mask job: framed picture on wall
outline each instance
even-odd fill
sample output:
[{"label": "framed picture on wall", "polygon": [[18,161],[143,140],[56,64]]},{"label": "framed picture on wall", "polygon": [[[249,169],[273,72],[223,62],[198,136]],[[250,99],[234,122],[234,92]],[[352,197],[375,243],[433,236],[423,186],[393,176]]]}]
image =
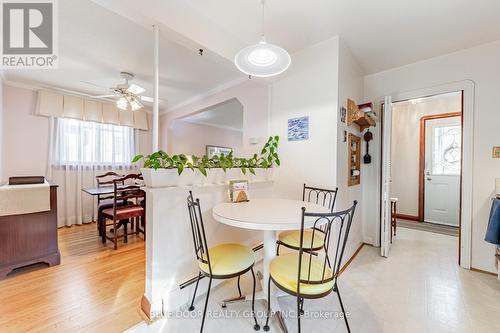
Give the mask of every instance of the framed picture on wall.
[{"label": "framed picture on wall", "polygon": [[305,116],[296,118],[288,119],[288,141],[294,141],[309,140],[309,116]]},{"label": "framed picture on wall", "polygon": [[233,148],[219,146],[207,145],[206,148],[206,154],[208,158],[210,158],[216,155],[219,156],[222,154],[223,154],[226,156],[233,152]]}]

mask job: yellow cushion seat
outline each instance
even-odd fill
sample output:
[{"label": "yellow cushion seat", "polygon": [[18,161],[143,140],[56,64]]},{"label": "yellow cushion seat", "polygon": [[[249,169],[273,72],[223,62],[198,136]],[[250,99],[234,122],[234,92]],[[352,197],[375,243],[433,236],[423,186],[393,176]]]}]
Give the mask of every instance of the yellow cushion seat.
[{"label": "yellow cushion seat", "polygon": [[[314,240],[311,247],[311,243],[313,239],[313,230],[304,230],[303,249],[310,250],[317,250],[321,249],[324,245],[324,234],[318,230],[314,231]],[[300,247],[300,230],[293,230],[289,231],[285,231],[280,233],[278,238],[280,242],[284,245],[292,248],[299,249]]]},{"label": "yellow cushion seat", "polygon": [[[209,254],[212,271],[212,276],[229,276],[237,274],[247,270],[255,263],[255,255],[253,250],[246,246],[240,244],[230,243],[225,244],[220,244],[209,249]],[[199,268],[207,274],[210,274],[210,270],[207,264],[200,261],[199,264]],[[203,259],[207,259],[205,255]]]},{"label": "yellow cushion seat", "polygon": [[[298,274],[299,254],[284,254],[277,257],[271,261],[270,268],[270,275],[277,285],[293,293],[297,293],[297,282]],[[332,270],[326,266],[323,276],[324,261],[318,259],[313,256],[311,260],[311,273],[308,279],[309,262],[310,256],[308,255],[303,255],[301,270],[301,279],[320,282],[323,278],[323,280],[331,278],[333,275]],[[332,290],[334,285],[334,279],[328,282],[311,284],[301,283],[300,286],[300,294],[313,297],[321,295]]]}]

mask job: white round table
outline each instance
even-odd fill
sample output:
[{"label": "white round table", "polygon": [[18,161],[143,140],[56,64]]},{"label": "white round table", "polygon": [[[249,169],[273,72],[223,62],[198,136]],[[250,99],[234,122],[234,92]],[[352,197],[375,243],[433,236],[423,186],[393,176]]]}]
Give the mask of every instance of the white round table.
[{"label": "white round table", "polygon": [[[213,209],[213,215],[214,219],[221,223],[235,227],[263,231],[263,243],[264,247],[263,266],[263,291],[267,291],[267,285],[269,277],[269,265],[272,259],[276,257],[276,250],[277,232],[285,230],[297,230],[301,228],[302,212],[302,207],[305,207],[307,212],[322,213],[327,213],[331,211],[328,208],[317,204],[297,200],[277,199],[252,199],[248,202],[238,203],[221,203],[216,205]],[[305,219],[305,227],[308,228],[313,226],[316,219]],[[255,298],[262,298],[267,299],[266,292],[262,292]]]}]

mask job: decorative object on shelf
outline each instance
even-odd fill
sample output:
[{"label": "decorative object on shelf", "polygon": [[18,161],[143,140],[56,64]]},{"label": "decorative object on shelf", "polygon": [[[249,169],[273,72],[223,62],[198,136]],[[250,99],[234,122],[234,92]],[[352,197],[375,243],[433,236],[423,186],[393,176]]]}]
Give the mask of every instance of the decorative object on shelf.
[{"label": "decorative object on shelf", "polygon": [[370,164],[371,162],[371,156],[369,153],[369,141],[373,140],[373,136],[372,131],[371,133],[369,129],[365,132],[364,137],[364,139],[366,143],[366,153],[363,158],[364,163],[366,164]]},{"label": "decorative object on shelf", "polygon": [[[161,150],[146,156],[140,155],[136,155],[132,161],[132,164],[143,160],[143,168],[141,169],[147,187],[156,187],[175,186],[192,184],[193,179],[187,180],[188,175],[184,172],[186,168],[192,171],[199,171],[201,175],[207,177],[209,172],[212,176],[216,171],[220,170],[224,172],[234,169],[238,169],[243,176],[247,175],[247,171],[252,175],[257,176],[257,171],[271,169],[275,166],[280,166],[280,161],[278,153],[279,136],[271,136],[262,149],[260,154],[254,154],[251,158],[235,157],[231,153],[227,155],[215,155],[210,158],[206,155],[200,157],[193,155],[188,157],[184,154],[174,155],[169,155],[165,152]],[[176,179],[171,179],[174,174],[169,171],[175,171]],[[156,182],[156,186],[151,184]],[[204,183],[202,180],[198,183]],[[263,177],[268,179],[268,176]]]},{"label": "decorative object on shelf", "polygon": [[500,158],[500,146],[496,146],[494,147],[493,148],[493,158]]},{"label": "decorative object on shelf", "polygon": [[229,195],[230,201],[236,203],[243,202],[247,202],[249,201],[248,197],[248,190],[249,186],[248,184],[248,180],[233,180],[229,182]]},{"label": "decorative object on shelf", "polygon": [[214,156],[221,156],[222,154],[226,156],[227,156],[233,153],[233,149],[232,148],[219,146],[207,145],[206,148],[206,156],[208,156],[208,158],[212,158]]},{"label": "decorative object on shelf", "polygon": [[340,116],[341,122],[345,123],[346,121],[346,113],[347,111],[345,107],[343,105],[340,109]]},{"label": "decorative object on shelf", "polygon": [[372,103],[368,103],[362,104],[358,106],[353,100],[349,99],[347,101],[347,125],[351,125],[355,122],[359,127],[361,132],[368,128],[372,126],[375,127],[376,125],[376,116],[373,111],[373,107]]},{"label": "decorative object on shelf", "polygon": [[262,1],[261,41],[257,44],[246,47],[237,53],[234,60],[236,67],[242,72],[252,77],[271,77],[282,73],[287,70],[291,62],[291,57],[287,51],[280,47],[266,42],[264,25],[265,11],[265,0]]},{"label": "decorative object on shelf", "polygon": [[360,160],[361,142],[361,138],[349,132],[348,141],[348,186],[359,185],[360,183],[360,169],[361,165]]},{"label": "decorative object on shelf", "polygon": [[288,141],[300,141],[309,139],[309,116],[300,117],[288,119]]}]

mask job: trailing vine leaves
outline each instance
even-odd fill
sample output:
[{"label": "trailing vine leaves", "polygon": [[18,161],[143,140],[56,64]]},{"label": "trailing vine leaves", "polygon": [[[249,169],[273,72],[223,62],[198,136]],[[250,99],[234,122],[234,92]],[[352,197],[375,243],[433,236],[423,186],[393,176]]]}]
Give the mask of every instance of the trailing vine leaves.
[{"label": "trailing vine leaves", "polygon": [[209,169],[220,168],[225,172],[229,169],[237,168],[241,170],[244,175],[247,171],[255,175],[255,169],[260,168],[266,169],[271,168],[275,165],[280,166],[280,161],[278,153],[279,136],[271,136],[262,149],[260,155],[255,154],[250,158],[238,157],[234,157],[232,153],[227,154],[215,155],[209,159],[206,155],[200,157],[193,155],[189,157],[184,154],[172,155],[168,155],[163,149],[146,156],[139,154],[133,158],[132,163],[136,163],[142,160],[144,168],[151,168],[155,170],[160,169],[176,169],[180,176],[186,168],[194,171],[198,169],[200,173],[206,176]]}]

